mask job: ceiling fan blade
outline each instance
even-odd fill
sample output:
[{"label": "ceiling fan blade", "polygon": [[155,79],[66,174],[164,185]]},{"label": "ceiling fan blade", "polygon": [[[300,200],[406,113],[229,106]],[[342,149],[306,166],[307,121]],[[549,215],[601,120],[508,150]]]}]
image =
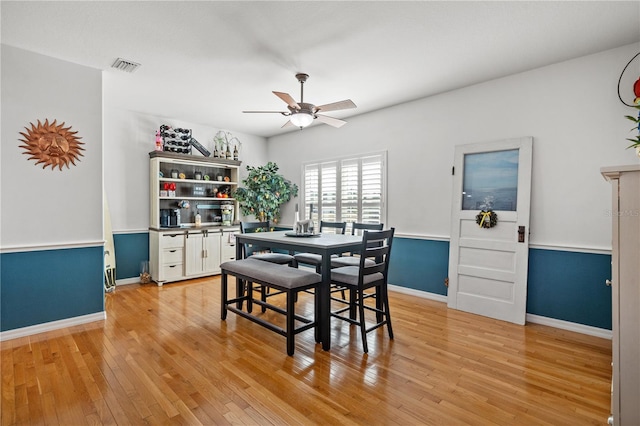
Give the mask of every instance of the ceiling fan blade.
[{"label": "ceiling fan blade", "polygon": [[332,103],[319,106],[316,107],[316,111],[320,111],[325,112],[345,109],[356,108],[355,103],[349,99],[341,101]]},{"label": "ceiling fan blade", "polygon": [[288,121],[282,126],[281,127],[281,128],[294,127],[295,127],[293,123],[290,120]]},{"label": "ceiling fan blade", "polygon": [[332,126],[338,128],[346,124],[346,121],[341,120],[336,118],[317,114],[316,117],[318,120],[324,123]]},{"label": "ceiling fan blade", "polygon": [[285,115],[291,114],[289,113],[291,112],[279,111],[241,111],[244,113],[279,113]]},{"label": "ceiling fan blade", "polygon": [[292,108],[298,110],[300,109],[300,106],[290,95],[286,93],[273,91],[273,93],[281,99],[286,103]]}]

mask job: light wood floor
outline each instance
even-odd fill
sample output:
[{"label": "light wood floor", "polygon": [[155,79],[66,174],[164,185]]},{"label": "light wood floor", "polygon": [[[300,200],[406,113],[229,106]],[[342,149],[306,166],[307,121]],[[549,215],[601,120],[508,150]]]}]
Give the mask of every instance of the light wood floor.
[{"label": "light wood floor", "polygon": [[[358,330],[334,319],[332,323],[332,350],[326,353],[315,343],[312,330],[297,335],[295,356],[287,357],[284,338],[231,313],[225,323],[220,320],[220,282],[218,277],[164,285],[126,285],[105,296],[108,320],[3,342],[1,346],[1,425],[28,424],[94,425],[101,424],[273,424],[460,425],[536,425],[540,424],[567,425],[605,424],[609,412],[611,343],[607,340],[532,324],[523,327],[447,309],[445,304],[397,293],[390,294],[395,340],[390,341],[384,329],[369,333],[369,356],[363,354]],[[312,296],[303,294],[298,303],[299,310],[312,309]]]}]

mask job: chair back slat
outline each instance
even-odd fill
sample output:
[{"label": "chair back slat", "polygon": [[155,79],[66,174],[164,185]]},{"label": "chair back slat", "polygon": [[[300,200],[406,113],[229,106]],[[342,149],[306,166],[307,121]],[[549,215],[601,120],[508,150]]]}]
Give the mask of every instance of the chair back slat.
[{"label": "chair back slat", "polygon": [[323,233],[327,229],[333,229],[335,234],[345,234],[347,222],[337,222],[321,221],[320,223],[320,227],[319,232]]},{"label": "chair back slat", "polygon": [[384,223],[363,223],[353,222],[351,225],[351,231],[352,235],[362,235],[364,230],[381,231],[384,227]]}]

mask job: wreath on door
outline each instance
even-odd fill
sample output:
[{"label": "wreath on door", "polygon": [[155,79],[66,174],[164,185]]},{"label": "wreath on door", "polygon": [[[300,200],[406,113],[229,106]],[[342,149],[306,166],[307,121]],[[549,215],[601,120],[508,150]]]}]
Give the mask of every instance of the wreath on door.
[{"label": "wreath on door", "polygon": [[476,223],[482,228],[491,228],[496,226],[498,221],[498,216],[493,210],[489,209],[482,209],[476,216]]}]

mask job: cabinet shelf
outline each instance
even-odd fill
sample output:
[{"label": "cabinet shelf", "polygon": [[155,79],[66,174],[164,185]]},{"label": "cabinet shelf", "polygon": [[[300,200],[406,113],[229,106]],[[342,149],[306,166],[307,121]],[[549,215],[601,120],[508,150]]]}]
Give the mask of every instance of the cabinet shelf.
[{"label": "cabinet shelf", "polygon": [[173,178],[161,177],[157,180],[160,182],[188,183],[191,184],[199,184],[216,185],[220,186],[225,185],[238,185],[238,182],[226,181],[208,180],[200,179],[202,180],[192,179],[185,179]]},{"label": "cabinet shelf", "polygon": [[[221,207],[226,204],[232,204],[234,216],[239,210],[237,200],[231,197],[224,198],[215,196],[221,193],[232,195],[233,191],[239,186],[240,176],[239,170],[241,162],[232,160],[214,158],[153,151],[149,153],[150,161],[149,177],[150,204],[149,227],[158,229],[164,225],[160,223],[162,215],[165,219],[168,213],[164,210],[172,210],[178,208],[176,203],[183,199],[191,202],[189,208],[179,210],[181,223],[195,223],[195,216],[199,213],[203,223],[221,222]],[[197,175],[208,176],[214,178],[209,180],[193,178]],[[166,192],[164,187],[169,184],[173,187],[171,192]],[[199,211],[198,204],[216,207],[204,207]],[[183,176],[183,178],[170,177],[175,176]]]},{"label": "cabinet shelf", "polygon": [[231,201],[235,201],[235,198],[225,198],[207,197],[187,196],[189,195],[185,196],[165,197],[158,197],[158,199],[163,200],[177,200],[175,201],[184,200],[194,200],[203,201],[218,202]]}]

